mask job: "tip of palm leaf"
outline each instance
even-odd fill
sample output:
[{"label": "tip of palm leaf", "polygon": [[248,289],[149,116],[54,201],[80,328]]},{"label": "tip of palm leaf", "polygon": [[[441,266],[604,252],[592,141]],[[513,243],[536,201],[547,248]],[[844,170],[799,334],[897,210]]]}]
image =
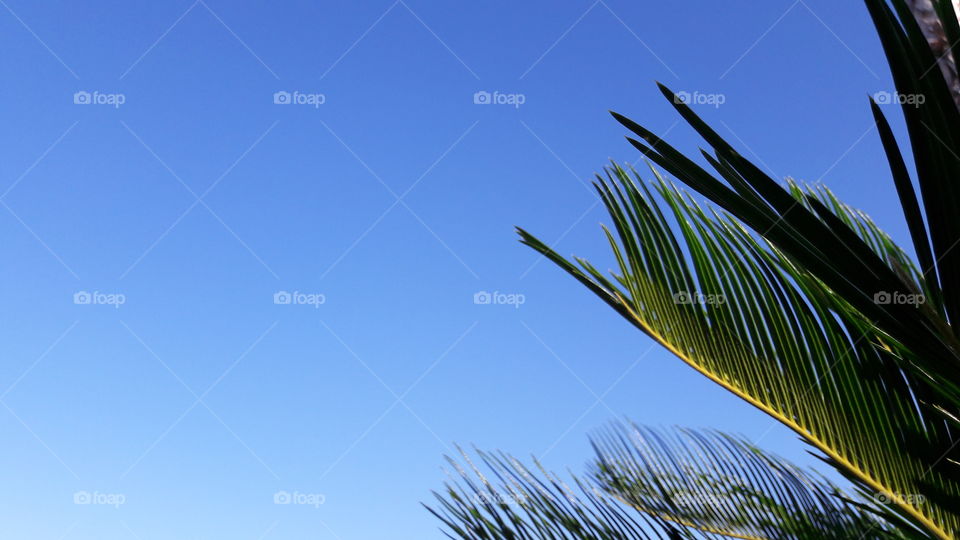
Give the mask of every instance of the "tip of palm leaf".
[{"label": "tip of palm leaf", "polygon": [[609,110],[609,112],[613,118],[623,125],[629,128],[632,121],[625,116],[613,110]]}]

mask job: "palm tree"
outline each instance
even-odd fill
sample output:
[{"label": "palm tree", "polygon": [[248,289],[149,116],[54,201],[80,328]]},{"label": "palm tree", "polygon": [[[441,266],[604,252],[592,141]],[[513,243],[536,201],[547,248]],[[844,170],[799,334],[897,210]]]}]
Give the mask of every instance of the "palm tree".
[{"label": "palm tree", "polygon": [[[734,149],[671,91],[661,85],[662,94],[713,150],[701,152],[709,171],[636,122],[613,112],[614,117],[633,134],[627,140],[651,162],[652,182],[614,163],[594,183],[613,224],[604,230],[618,267],[607,276],[584,259],[567,259],[521,228],[520,239],[585,285],[621,315],[692,368],[790,428],[827,464],[851,481],[854,492],[847,494],[812,472],[800,469],[738,438],[711,432],[655,432],[636,426],[611,428],[592,437],[596,456],[586,477],[569,486],[547,471],[529,468],[506,455],[479,454],[493,481],[477,466],[461,467],[432,511],[445,522],[448,534],[466,538],[848,538],[957,538],[960,533],[960,324],[960,199],[960,114],[949,74],[960,54],[960,25],[952,0],[936,0],[930,5],[949,46],[936,55],[908,0],[864,0],[885,50],[899,96],[907,96],[903,107],[915,169],[913,177],[879,105],[869,102],[916,252],[914,260],[867,216],[842,202],[824,187],[774,181]],[[702,204],[687,188],[710,202]],[[661,169],[681,183],[665,179]]]}]

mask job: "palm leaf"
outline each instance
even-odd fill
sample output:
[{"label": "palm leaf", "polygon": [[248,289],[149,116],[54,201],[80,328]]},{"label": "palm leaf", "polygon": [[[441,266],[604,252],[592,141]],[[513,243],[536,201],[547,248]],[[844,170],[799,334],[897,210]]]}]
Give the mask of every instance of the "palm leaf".
[{"label": "palm leaf", "polygon": [[608,494],[636,508],[669,521],[737,538],[824,539],[919,537],[919,532],[900,521],[900,531],[877,520],[877,514],[867,506],[854,503],[833,484],[774,455],[764,452],[744,439],[719,432],[678,429],[666,433],[637,426],[616,425],[594,438],[594,446],[598,457],[592,475]]},{"label": "palm leaf", "polygon": [[[939,412],[916,402],[941,397],[912,372],[901,369],[900,345],[869,318],[889,306],[873,300],[883,289],[863,288],[862,281],[885,283],[894,294],[915,294],[916,288],[903,283],[912,274],[906,258],[885,234],[824,191],[807,191],[794,187],[764,186],[764,199],[733,172],[730,149],[715,157],[714,165],[743,195],[738,194],[689,162],[675,172],[705,175],[691,181],[729,209],[749,214],[742,222],[729,213],[704,208],[678,187],[658,176],[653,188],[668,211],[664,213],[646,182],[615,165],[595,184],[613,222],[615,234],[604,228],[619,268],[608,278],[585,260],[568,261],[521,228],[521,240],[549,258],[586,285],[631,322],[698,371],[794,430],[864,491],[889,497],[911,522],[943,539],[960,531],[960,518],[946,501],[960,492],[950,472],[930,465],[953,450],[954,439],[945,424],[929,420]],[[674,165],[685,160],[656,139],[658,161]],[[768,218],[773,222],[760,239],[744,225]],[[829,280],[853,271],[866,274],[843,280],[844,286],[832,287]],[[861,313],[861,296],[870,292],[871,314]],[[916,319],[919,307],[897,303]],[[820,235],[798,235],[791,228],[820,231]],[[773,204],[779,208],[782,220],[774,219]],[[763,239],[775,235],[782,243]],[[779,228],[780,235],[766,234]]]},{"label": "palm leaf", "polygon": [[536,463],[533,471],[509,455],[477,452],[488,473],[473,463],[468,454],[461,450],[464,466],[447,456],[448,461],[456,472],[447,483],[444,494],[435,493],[437,507],[425,506],[446,525],[446,535],[452,538],[498,540],[537,539],[603,540],[668,538],[677,540],[696,538],[690,532],[656,517],[635,512],[578,479],[574,479],[574,489]]},{"label": "palm leaf", "polygon": [[[960,176],[960,111],[954,101],[955,92],[938,66],[945,57],[938,58],[931,49],[928,41],[905,1],[895,0],[890,7],[885,0],[867,0],[866,4],[879,34],[899,95],[921,96],[924,102],[916,106],[904,104],[902,108],[908,131],[928,230],[928,238],[920,234],[922,224],[915,204],[911,200],[912,185],[906,177],[897,143],[884,127],[886,123],[878,109],[873,107],[884,139],[884,145],[897,185],[918,254],[931,288],[942,290],[943,310],[950,321],[956,322],[960,316],[960,250],[954,249],[960,241],[960,222],[955,217],[960,204],[960,186],[956,181]],[[960,39],[956,13],[951,2],[939,0],[936,5],[941,27],[954,39]],[[960,329],[954,328],[953,335],[957,336]]]},{"label": "palm leaf", "polygon": [[443,521],[448,536],[466,539],[562,539],[731,538],[762,539],[854,538],[862,534],[864,540],[911,537],[909,525],[901,527],[905,534],[877,518],[871,509],[852,503],[831,483],[735,437],[719,433],[688,430],[660,431],[619,425],[606,431],[593,441],[597,456],[587,481],[574,477],[572,487],[535,462],[533,470],[509,455],[477,452],[484,468],[475,465],[468,454],[462,453],[463,464],[448,458],[455,471],[443,494],[436,494],[437,506],[427,508]]}]

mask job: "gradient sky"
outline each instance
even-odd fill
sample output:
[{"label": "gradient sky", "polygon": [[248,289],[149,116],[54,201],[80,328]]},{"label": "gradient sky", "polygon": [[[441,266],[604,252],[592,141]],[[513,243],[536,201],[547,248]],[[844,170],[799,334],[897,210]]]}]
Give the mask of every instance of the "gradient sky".
[{"label": "gradient sky", "polygon": [[[861,3],[825,0],[433,2],[227,2],[223,0],[112,2],[2,0],[1,6],[0,243],[0,405],[0,539],[440,539],[437,522],[420,507],[443,482],[442,457],[454,443],[540,456],[550,468],[580,470],[590,455],[586,435],[617,416],[656,426],[712,427],[739,433],[805,465],[815,463],[797,438],[682,365],[572,280],[517,242],[512,227],[520,224],[568,254],[588,255],[600,268],[613,264],[597,223],[607,220],[586,182],[611,159],[631,164],[639,158],[606,110],[627,113],[693,154],[701,144],[658,93],[654,81],[723,100],[696,108],[746,154],[777,176],[823,182],[872,216],[906,246],[907,238],[865,96],[893,89],[878,41]],[[473,303],[481,290],[522,297],[522,305]],[[473,103],[481,90],[520,104]],[[283,90],[308,103],[274,104],[274,94]],[[298,292],[298,303],[274,304],[279,291]],[[280,491],[299,502],[324,504],[274,504]]]}]

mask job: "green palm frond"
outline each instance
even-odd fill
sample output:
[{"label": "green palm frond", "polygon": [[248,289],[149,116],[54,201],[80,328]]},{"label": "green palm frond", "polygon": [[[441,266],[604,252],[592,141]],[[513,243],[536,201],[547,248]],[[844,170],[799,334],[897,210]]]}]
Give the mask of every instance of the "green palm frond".
[{"label": "green palm frond", "polygon": [[497,540],[541,539],[604,540],[671,538],[677,540],[698,538],[689,532],[654,516],[639,513],[603,494],[599,490],[576,478],[572,487],[536,463],[534,471],[509,455],[477,452],[488,473],[473,463],[468,454],[460,450],[465,467],[450,457],[446,458],[456,472],[446,484],[444,494],[435,493],[437,507],[426,506],[428,510],[441,520],[446,527],[445,533],[451,538]]},{"label": "green palm frond", "polygon": [[456,471],[443,494],[436,494],[437,507],[427,507],[444,522],[448,536],[465,539],[565,539],[730,538],[788,540],[861,538],[869,540],[911,537],[877,518],[871,510],[847,501],[847,496],[829,482],[732,436],[686,429],[666,431],[620,426],[606,431],[593,441],[597,456],[587,481],[574,478],[572,487],[536,463],[533,471],[509,455],[477,452],[487,472],[463,454],[464,465],[447,458]]},{"label": "green palm frond", "polygon": [[[872,107],[920,263],[930,287],[938,292],[936,297],[948,319],[955,324],[960,320],[960,250],[954,249],[960,241],[960,220],[955,219],[960,203],[960,118],[953,86],[945,79],[941,64],[952,60],[955,74],[960,42],[960,25],[951,0],[933,0],[945,39],[955,51],[951,59],[935,53],[905,0],[894,0],[891,5],[885,0],[867,0],[866,4],[881,40],[899,94],[922,99],[920,106],[908,106],[904,103],[902,109],[910,140],[915,166],[915,174],[923,202],[921,210],[912,182],[897,144],[882,113],[875,103]],[[960,325],[955,325],[952,336],[960,336]]]},{"label": "green palm frond", "polygon": [[878,521],[876,512],[851,502],[849,496],[827,480],[760,449],[742,438],[718,432],[677,429],[667,433],[637,426],[627,427],[618,425],[593,438],[597,459],[591,474],[605,492],[635,508],[672,522],[681,523],[693,528],[738,538],[805,539],[895,538],[919,534],[900,524],[905,536],[899,536],[896,528]]},{"label": "green palm frond", "polygon": [[[792,429],[816,450],[815,454],[853,482],[861,501],[855,504],[826,482],[766,455],[739,438],[683,432],[669,441],[637,429],[641,442],[610,434],[596,443],[598,458],[592,480],[604,489],[605,497],[578,482],[586,498],[561,509],[545,493],[568,493],[552,475],[543,483],[509,457],[485,458],[507,484],[532,495],[538,506],[476,505],[462,498],[482,485],[451,488],[442,500],[446,525],[467,524],[464,538],[621,538],[609,524],[623,522],[623,512],[609,497],[635,508],[652,521],[637,525],[677,534],[753,538],[842,538],[862,528],[859,537],[958,538],[960,529],[960,279],[960,95],[943,74],[958,73],[960,25],[952,0],[931,0],[950,55],[934,55],[906,0],[864,0],[883,46],[902,103],[912,157],[905,158],[882,110],[872,99],[870,105],[915,249],[916,263],[867,216],[840,201],[826,187],[777,182],[744,157],[662,84],[662,94],[709,145],[700,165],[636,122],[614,112],[614,117],[634,134],[627,140],[652,163],[652,183],[615,164],[594,184],[613,222],[604,231],[616,260],[615,269],[607,274],[581,258],[567,259],[521,228],[521,241],[550,258],[633,324],[694,369]],[[677,505],[677,495],[689,492],[709,497],[692,506]],[[706,205],[675,183],[663,179],[654,164],[710,202]]]},{"label": "green palm frond", "polygon": [[[830,239],[810,236],[808,243],[821,249],[832,240],[842,242],[842,248],[822,253],[824,260],[801,259],[755,233],[730,213],[703,207],[694,198],[658,175],[652,189],[637,175],[614,165],[595,184],[612,220],[614,232],[604,229],[619,267],[609,278],[585,260],[568,261],[521,228],[522,241],[539,251],[577,278],[631,322],[696,370],[791,428],[866,492],[887,496],[912,523],[944,539],[960,532],[960,520],[954,508],[941,502],[960,493],[951,475],[931,466],[939,455],[950,453],[955,439],[934,411],[916,401],[930,398],[930,389],[912,373],[901,369],[901,359],[888,344],[892,339],[856,308],[856,302],[830,286],[809,267],[851,259],[875,260],[899,282],[910,272],[887,262],[898,259],[892,241],[868,220],[840,205],[836,214],[823,203],[833,200],[828,191],[778,188],[792,201],[788,213],[807,212],[808,228],[831,226]],[[859,239],[858,232],[874,239],[873,247]],[[911,289],[902,284],[890,294],[903,294]],[[855,218],[861,229],[851,229],[845,222]]]}]

